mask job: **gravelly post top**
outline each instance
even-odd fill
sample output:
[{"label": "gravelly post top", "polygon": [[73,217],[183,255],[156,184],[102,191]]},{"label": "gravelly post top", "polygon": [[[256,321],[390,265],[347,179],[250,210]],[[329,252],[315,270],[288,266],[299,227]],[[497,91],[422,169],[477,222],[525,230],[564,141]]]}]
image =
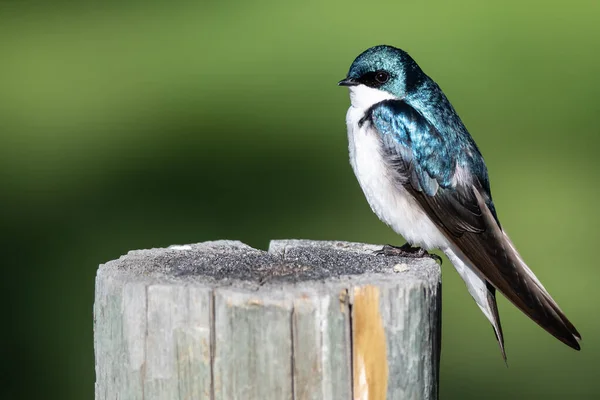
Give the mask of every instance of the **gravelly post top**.
[{"label": "gravelly post top", "polygon": [[409,259],[373,255],[373,251],[382,247],[358,243],[283,240],[271,242],[268,252],[257,250],[237,241],[219,241],[157,249],[133,251],[117,260],[101,265],[97,273],[94,312],[94,335],[96,362],[96,399],[261,399],[437,399],[441,330],[440,326],[441,298],[439,266],[431,259]]}]

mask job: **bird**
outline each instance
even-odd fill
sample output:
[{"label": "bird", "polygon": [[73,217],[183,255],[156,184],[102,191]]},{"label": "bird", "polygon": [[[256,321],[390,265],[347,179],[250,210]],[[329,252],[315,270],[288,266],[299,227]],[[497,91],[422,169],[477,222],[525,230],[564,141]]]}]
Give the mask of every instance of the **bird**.
[{"label": "bird", "polygon": [[379,218],[408,242],[402,246],[385,245],[377,254],[411,257],[438,257],[428,251],[438,249],[446,255],[466,284],[468,291],[492,326],[503,358],[506,363],[504,340],[496,299],[496,289],[526,315],[549,333],[573,349],[580,350],[581,336],[523,259],[501,225],[492,198],[487,168],[480,150],[452,105],[437,83],[427,75],[408,53],[394,46],[380,45],[365,50],[353,62],[345,78],[337,84],[349,89],[351,104],[346,115],[350,162],[353,171],[372,210]]}]

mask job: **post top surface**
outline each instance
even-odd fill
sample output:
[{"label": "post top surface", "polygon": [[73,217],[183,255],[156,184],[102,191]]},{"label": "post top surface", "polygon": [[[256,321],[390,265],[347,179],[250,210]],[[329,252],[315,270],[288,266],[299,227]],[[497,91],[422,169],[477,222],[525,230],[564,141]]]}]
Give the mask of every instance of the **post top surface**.
[{"label": "post top surface", "polygon": [[221,285],[229,283],[240,282],[254,286],[259,285],[297,283],[335,279],[355,279],[368,275],[372,281],[374,275],[381,275],[381,279],[387,279],[391,276],[398,279],[431,281],[440,279],[440,269],[436,262],[429,258],[415,259],[378,255],[372,254],[382,246],[338,241],[286,240],[272,240],[268,251],[258,250],[238,241],[222,240],[186,245],[179,245],[162,248],[130,251],[128,254],[100,266],[98,274],[106,274],[127,279],[148,280],[160,282],[184,281],[191,284],[200,282],[206,285]]}]

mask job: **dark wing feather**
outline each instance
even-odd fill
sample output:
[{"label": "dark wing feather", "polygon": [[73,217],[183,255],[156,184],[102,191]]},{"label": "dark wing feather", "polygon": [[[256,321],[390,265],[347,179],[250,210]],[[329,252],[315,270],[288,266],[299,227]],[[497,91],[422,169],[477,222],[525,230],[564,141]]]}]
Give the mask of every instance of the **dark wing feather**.
[{"label": "dark wing feather", "polygon": [[[416,200],[459,252],[472,263],[487,280],[523,312],[547,331],[572,348],[579,349],[580,335],[545,289],[525,264],[499,224],[490,194],[486,171],[481,155],[469,136],[466,142],[449,134],[443,135],[413,107],[401,100],[392,100],[379,103],[370,109],[364,123],[371,123],[381,134],[383,153],[398,172],[398,181]],[[458,166],[474,172],[468,179],[455,177]],[[468,135],[465,129],[462,135]]]}]

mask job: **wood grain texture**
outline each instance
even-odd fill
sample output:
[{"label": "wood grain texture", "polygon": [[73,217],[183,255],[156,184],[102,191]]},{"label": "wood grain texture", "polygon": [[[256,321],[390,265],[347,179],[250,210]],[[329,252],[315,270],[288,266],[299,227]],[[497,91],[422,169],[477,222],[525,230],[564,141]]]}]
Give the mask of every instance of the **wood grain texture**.
[{"label": "wood grain texture", "polygon": [[388,369],[387,352],[384,327],[379,302],[381,294],[379,288],[370,285],[355,287],[353,291],[352,325],[353,338],[353,377],[354,399],[369,400],[385,400],[387,395]]},{"label": "wood grain texture", "polygon": [[349,299],[344,288],[337,293],[335,287],[328,288],[324,283],[322,290],[306,287],[299,292],[299,296],[295,297],[292,324],[292,330],[294,357],[294,399],[301,400],[338,398],[343,399],[350,399],[352,391],[351,385],[350,312]]},{"label": "wood grain texture", "polygon": [[94,333],[96,364],[96,399],[294,399],[436,399],[439,363],[440,319],[440,270],[433,261],[374,256],[372,252],[380,247],[356,243],[285,240],[272,242],[268,252],[253,249],[239,242],[221,241],[132,252],[99,268],[96,280],[96,296],[94,308]]},{"label": "wood grain texture", "polygon": [[254,399],[293,399],[292,356],[291,324],[292,306],[291,298],[283,291],[272,291],[268,297],[256,292],[244,292],[228,289],[217,289],[215,295],[215,325],[214,394],[215,400]]}]

